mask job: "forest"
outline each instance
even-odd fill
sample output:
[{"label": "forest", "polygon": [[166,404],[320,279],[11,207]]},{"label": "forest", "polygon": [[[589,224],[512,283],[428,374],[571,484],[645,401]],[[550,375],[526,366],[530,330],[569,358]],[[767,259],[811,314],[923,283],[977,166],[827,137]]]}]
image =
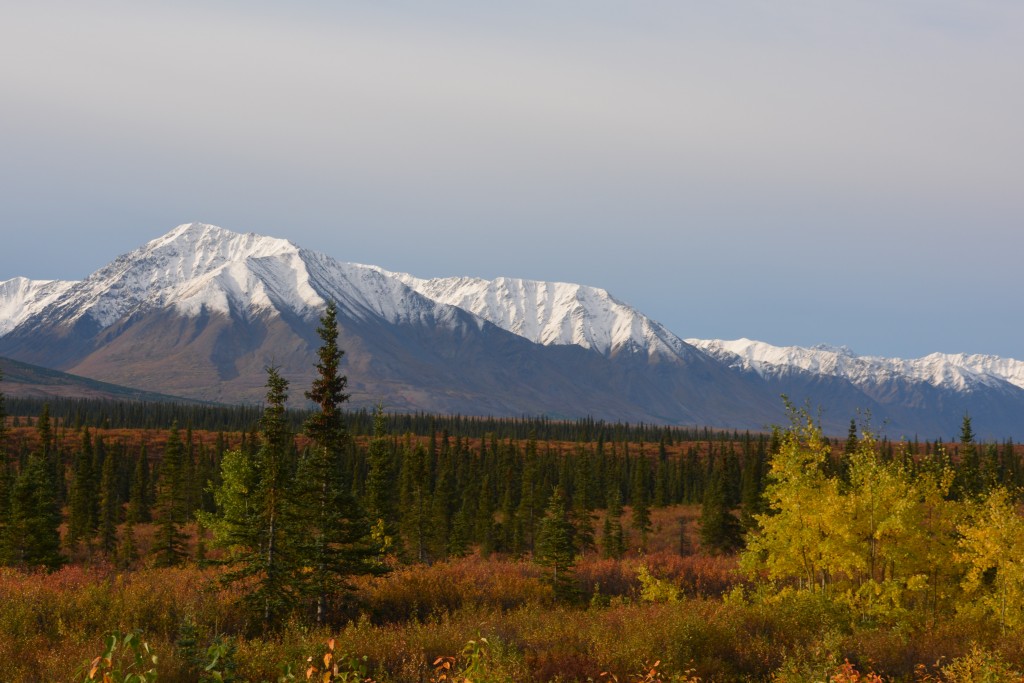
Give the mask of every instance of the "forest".
[{"label": "forest", "polygon": [[843,438],[823,435],[813,408],[788,404],[790,423],[756,434],[651,425],[389,414],[383,409],[348,412],[333,305],[321,319],[317,377],[309,388],[294,388],[271,366],[263,408],[67,401],[0,401],[0,680],[484,682],[515,681],[1024,681],[1024,449],[1010,441],[979,443],[965,415],[958,439],[891,441],[855,416]]}]

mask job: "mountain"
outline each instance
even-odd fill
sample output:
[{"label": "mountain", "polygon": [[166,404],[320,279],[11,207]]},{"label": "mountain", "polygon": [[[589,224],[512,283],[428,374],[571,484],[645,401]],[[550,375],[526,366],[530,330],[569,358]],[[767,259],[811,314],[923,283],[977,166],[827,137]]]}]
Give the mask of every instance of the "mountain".
[{"label": "mountain", "polygon": [[301,402],[301,390],[311,382],[319,340],[314,329],[326,299],[338,302],[341,346],[347,351],[347,369],[354,405],[369,405],[381,400],[393,410],[427,410],[488,415],[547,414],[557,418],[590,415],[600,418],[705,424],[719,412],[751,416],[742,426],[760,426],[769,413],[757,414],[760,398],[703,353],[675,355],[670,364],[643,355],[618,353],[614,359],[577,345],[544,346],[512,333],[465,309],[424,296],[398,277],[374,267],[343,263],[279,239],[235,233],[205,224],[187,224],[122,256],[82,281],[68,284],[42,307],[22,313],[0,340],[0,355],[127,386],[222,402],[262,400],[266,365],[275,363],[292,383],[292,399]]},{"label": "mountain", "polygon": [[731,341],[688,339],[690,343],[741,375],[763,383],[799,402],[807,401],[826,408],[826,423],[836,430],[844,413],[847,421],[858,412],[871,415],[876,429],[882,429],[891,435],[912,437],[916,434],[955,437],[964,414],[971,414],[985,437],[1019,436],[1024,430],[1024,362],[992,356],[936,353],[910,360],[857,355],[845,347],[780,347],[747,339]]},{"label": "mountain", "polygon": [[6,397],[47,399],[56,397],[82,399],[105,399],[123,401],[135,401],[189,403],[189,399],[124,387],[0,357],[0,372],[2,376],[0,387]]},{"label": "mountain", "polygon": [[860,357],[846,349],[778,347],[747,340],[732,342],[683,339],[601,288],[517,279],[421,278],[368,265],[341,262],[284,240],[194,223],[181,226],[125,255],[80,282],[13,280],[0,283],[0,355],[112,383],[204,400],[257,402],[263,398],[266,365],[275,364],[292,383],[292,402],[301,404],[314,372],[318,318],[327,299],[338,303],[340,335],[353,404],[367,406],[382,400],[390,410],[419,410],[481,415],[545,415],[758,429],[785,420],[779,393],[824,408],[824,424],[831,432],[844,433],[851,417],[866,409],[889,435],[953,435],[968,411],[979,433],[1019,437],[1024,431],[1024,363],[983,356],[931,356],[913,361]]}]

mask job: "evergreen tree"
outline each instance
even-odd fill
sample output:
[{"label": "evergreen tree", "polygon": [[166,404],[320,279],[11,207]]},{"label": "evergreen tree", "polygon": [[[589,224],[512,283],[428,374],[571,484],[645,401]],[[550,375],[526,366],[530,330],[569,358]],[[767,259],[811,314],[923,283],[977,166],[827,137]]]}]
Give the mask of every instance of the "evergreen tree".
[{"label": "evergreen tree", "polygon": [[575,591],[571,572],[575,562],[576,549],[574,541],[574,527],[568,517],[564,490],[560,487],[556,487],[547,507],[543,518],[540,522],[537,537],[537,545],[533,561],[551,570],[547,580],[553,588],[557,599],[570,599],[574,597]]},{"label": "evergreen tree", "polygon": [[729,552],[742,546],[742,530],[739,522],[729,509],[725,487],[725,475],[724,468],[720,463],[713,471],[711,479],[705,491],[701,519],[701,545],[707,551],[712,553]]},{"label": "evergreen tree", "polygon": [[158,514],[156,536],[154,542],[155,563],[159,566],[173,566],[181,563],[186,556],[185,543],[185,536],[182,530],[185,523],[186,497],[183,475],[183,450],[176,422],[171,428],[160,465],[156,506]]},{"label": "evergreen tree", "polygon": [[53,469],[41,451],[36,450],[29,457],[25,467],[17,478],[12,492],[11,511],[7,542],[8,562],[20,566],[41,566],[55,570],[65,562],[60,552],[60,513],[53,485]]},{"label": "evergreen tree", "polygon": [[99,490],[99,509],[98,542],[100,548],[104,553],[113,554],[117,544],[117,527],[120,508],[120,502],[117,496],[115,477],[115,459],[112,454],[107,456],[103,466]]},{"label": "evergreen tree", "polygon": [[93,462],[92,438],[87,427],[82,432],[80,448],[74,459],[72,469],[72,480],[69,498],[68,523],[68,545],[73,546],[80,541],[88,541],[93,535],[98,523],[97,512],[98,508],[97,485],[92,468]]},{"label": "evergreen tree", "polygon": [[243,450],[227,451],[222,460],[221,485],[215,490],[215,500],[220,511],[220,516],[200,512],[198,516],[202,524],[213,531],[215,544],[229,550],[227,562],[231,569],[223,578],[225,584],[240,583],[247,591],[243,602],[268,628],[278,625],[296,603],[301,593],[303,576],[297,554],[303,526],[292,503],[289,487],[290,475],[294,468],[291,459],[292,436],[285,410],[288,383],[273,366],[268,369],[266,405],[260,424],[262,433],[261,446],[253,455]]},{"label": "evergreen tree", "polygon": [[368,473],[366,483],[366,508],[368,517],[372,522],[380,524],[383,533],[387,538],[394,539],[398,533],[398,518],[396,502],[395,474],[387,437],[387,419],[383,411],[383,406],[379,404],[375,407],[373,418],[373,437],[370,442],[367,454]]},{"label": "evergreen tree", "polygon": [[608,505],[603,527],[602,540],[602,553],[605,558],[620,559],[624,554],[626,549],[622,523],[623,508],[621,494],[618,487],[614,487],[608,495]]},{"label": "evergreen tree", "polygon": [[129,511],[134,523],[147,522],[151,521],[150,507],[148,495],[149,487],[149,472],[147,451],[144,444],[136,460],[132,475],[129,496]]},{"label": "evergreen tree", "polygon": [[300,496],[307,514],[307,529],[304,560],[310,567],[308,587],[315,603],[317,625],[323,625],[329,622],[331,602],[339,597],[339,590],[349,589],[349,577],[356,574],[372,573],[377,569],[369,524],[343,477],[345,470],[343,458],[348,438],[339,405],[349,398],[344,392],[348,379],[338,371],[343,353],[338,346],[337,310],[334,302],[329,302],[317,330],[322,343],[318,353],[317,376],[310,390],[304,395],[318,407],[305,423],[305,431],[312,444],[299,466]]},{"label": "evergreen tree", "polygon": [[959,462],[956,468],[956,474],[953,485],[953,495],[961,499],[969,499],[981,493],[982,486],[980,460],[977,450],[970,416],[965,414],[963,418],[959,448]]},{"label": "evergreen tree", "polygon": [[634,464],[632,483],[632,526],[640,534],[640,549],[646,553],[648,535],[652,529],[647,484],[648,477],[646,459],[641,455]]}]

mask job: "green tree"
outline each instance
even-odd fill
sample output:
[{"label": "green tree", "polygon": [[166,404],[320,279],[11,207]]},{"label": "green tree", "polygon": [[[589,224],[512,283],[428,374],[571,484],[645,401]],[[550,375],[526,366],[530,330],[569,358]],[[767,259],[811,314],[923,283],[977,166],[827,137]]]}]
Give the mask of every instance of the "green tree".
[{"label": "green tree", "polygon": [[965,414],[962,421],[961,436],[959,446],[959,462],[956,469],[956,476],[953,486],[953,495],[960,499],[969,499],[981,493],[982,489],[981,467],[970,416]]},{"label": "green tree", "polygon": [[92,468],[94,455],[91,435],[87,427],[82,432],[80,448],[73,461],[72,472],[72,480],[69,498],[68,525],[68,544],[72,546],[81,541],[89,542],[97,526],[98,497],[97,496],[98,484]]},{"label": "green tree", "polygon": [[40,566],[55,570],[65,562],[60,552],[60,542],[59,527],[61,519],[52,481],[53,473],[50,464],[40,451],[35,451],[29,457],[26,466],[15,482],[12,494],[10,522],[8,532],[8,550],[11,563],[20,566]]},{"label": "green tree", "polygon": [[550,569],[547,579],[559,599],[571,599],[575,593],[572,571],[575,562],[576,548],[574,540],[574,527],[568,516],[564,491],[561,487],[556,487],[549,502],[539,526],[534,562]]},{"label": "green tree", "polygon": [[714,468],[703,499],[701,519],[701,547],[711,553],[731,552],[742,546],[742,529],[738,519],[734,516],[728,506],[725,487],[725,474],[719,459],[719,464]]},{"label": "green tree", "polygon": [[631,501],[632,507],[632,526],[640,534],[640,550],[646,553],[648,536],[653,527],[650,513],[648,489],[648,470],[646,458],[640,455],[634,464]]},{"label": "green tree", "polygon": [[154,555],[157,566],[172,566],[180,564],[186,558],[185,539],[183,529],[186,519],[186,509],[187,505],[183,467],[183,450],[176,422],[171,428],[160,465],[159,479],[157,485],[157,532],[154,541]]},{"label": "green tree", "polygon": [[99,489],[99,509],[98,542],[100,548],[104,553],[112,554],[117,546],[117,529],[121,504],[117,494],[115,476],[115,459],[112,454],[108,454],[103,465]]},{"label": "green tree", "polygon": [[626,549],[622,523],[623,510],[621,493],[616,485],[608,495],[608,504],[603,526],[602,541],[602,553],[604,557],[616,559],[621,558],[624,554]]},{"label": "green tree", "polygon": [[307,528],[302,560],[309,566],[307,586],[315,603],[316,624],[323,625],[330,621],[332,603],[337,603],[343,591],[350,589],[349,580],[352,575],[371,573],[378,569],[369,524],[344,478],[346,469],[343,459],[348,437],[339,405],[349,398],[345,392],[347,378],[340,374],[340,362],[344,352],[338,347],[337,309],[335,303],[329,301],[317,331],[322,343],[318,351],[317,376],[306,396],[317,408],[305,423],[305,431],[311,443],[299,466],[298,479]]},{"label": "green tree", "polygon": [[366,509],[368,517],[381,531],[380,543],[384,546],[391,545],[398,534],[398,519],[396,499],[395,474],[387,438],[387,419],[382,405],[378,404],[375,408],[373,416],[373,436],[370,442],[367,454],[368,473],[366,483]]},{"label": "green tree", "polygon": [[303,576],[297,552],[302,529],[293,503],[289,484],[295,464],[291,462],[292,438],[285,409],[288,383],[273,366],[267,369],[266,405],[260,424],[262,438],[260,447],[254,454],[240,449],[224,453],[221,465],[221,482],[214,495],[220,515],[199,512],[198,516],[202,524],[212,530],[215,544],[229,551],[224,563],[230,568],[223,578],[224,583],[242,585],[246,591],[243,601],[265,626],[272,628],[280,624],[297,603],[301,593]]}]

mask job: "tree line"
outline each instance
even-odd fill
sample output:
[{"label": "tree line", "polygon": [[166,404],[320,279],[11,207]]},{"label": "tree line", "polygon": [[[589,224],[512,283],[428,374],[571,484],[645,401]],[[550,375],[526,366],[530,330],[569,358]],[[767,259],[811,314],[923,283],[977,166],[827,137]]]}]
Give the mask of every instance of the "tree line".
[{"label": "tree line", "polygon": [[[289,384],[273,367],[267,370],[267,398],[254,427],[231,445],[222,431],[210,445],[173,423],[161,453],[120,440],[107,444],[100,431],[81,425],[77,448],[67,452],[56,444],[54,417],[45,403],[34,421],[36,446],[8,454],[5,419],[0,421],[0,564],[55,568],[71,555],[103,556],[124,567],[216,561],[225,565],[224,581],[245,587],[245,601],[266,625],[281,623],[296,612],[322,624],[345,615],[348,577],[384,571],[390,561],[432,562],[473,552],[534,557],[546,570],[557,595],[571,599],[571,568],[579,553],[600,553],[612,559],[646,547],[653,508],[679,504],[701,504],[700,545],[707,552],[731,552],[744,546],[771,576],[827,588],[839,577],[878,582],[897,575],[889,545],[874,539],[867,559],[835,564],[813,559],[830,526],[809,515],[830,513],[836,530],[858,500],[887,486],[890,498],[863,504],[879,514],[907,499],[961,505],[996,494],[1009,502],[1022,482],[1024,468],[1012,442],[979,445],[965,416],[960,442],[950,454],[942,443],[893,443],[860,433],[854,421],[845,444],[825,438],[810,422],[768,434],[719,434],[585,421],[562,423],[386,415],[380,407],[368,416],[363,439],[350,428],[355,413],[343,412],[347,380],[341,373],[335,307],[329,304],[317,330],[321,340],[315,381],[303,396],[315,409],[288,412]],[[139,558],[135,526],[146,522],[156,529],[148,558]],[[864,537],[892,527],[875,520],[865,529],[835,531],[836,537]],[[196,549],[188,550],[185,527],[197,520],[199,525]],[[819,534],[804,547],[787,541],[816,529]],[[576,434],[569,446],[537,435]],[[682,451],[674,447],[684,436],[695,437]],[[801,547],[798,560],[781,558]],[[785,516],[796,505],[803,517]]]}]

